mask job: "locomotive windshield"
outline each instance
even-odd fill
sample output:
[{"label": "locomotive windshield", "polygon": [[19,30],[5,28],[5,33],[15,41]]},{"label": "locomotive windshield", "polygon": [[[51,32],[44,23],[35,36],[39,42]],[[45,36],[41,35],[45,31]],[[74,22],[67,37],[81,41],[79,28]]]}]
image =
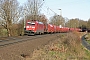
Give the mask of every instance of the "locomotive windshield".
[{"label": "locomotive windshield", "polygon": [[27,22],[28,25],[35,25],[35,23],[33,22]]}]

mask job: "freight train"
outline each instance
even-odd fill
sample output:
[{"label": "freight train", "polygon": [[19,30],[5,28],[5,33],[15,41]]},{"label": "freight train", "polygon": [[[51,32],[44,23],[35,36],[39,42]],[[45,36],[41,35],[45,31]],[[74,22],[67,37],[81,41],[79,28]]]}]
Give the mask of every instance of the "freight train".
[{"label": "freight train", "polygon": [[34,20],[27,20],[26,23],[25,35],[34,35],[39,34],[52,33],[63,33],[67,32],[78,31],[78,32],[82,30],[78,28],[74,28],[62,27],[51,24],[45,24],[42,22],[41,22]]}]

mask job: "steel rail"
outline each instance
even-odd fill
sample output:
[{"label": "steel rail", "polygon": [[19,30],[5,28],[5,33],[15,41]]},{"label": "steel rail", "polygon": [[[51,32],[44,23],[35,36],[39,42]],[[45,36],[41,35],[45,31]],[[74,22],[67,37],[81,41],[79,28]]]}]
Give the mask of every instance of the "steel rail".
[{"label": "steel rail", "polygon": [[[14,45],[13,44],[22,42],[29,41],[35,39],[46,37],[48,35],[56,35],[54,34],[49,34],[45,35],[41,35],[31,36],[21,36],[24,38],[15,38],[11,37],[11,39],[1,40],[0,41],[0,48],[3,47],[10,45]],[[9,36],[9,38],[10,38],[10,37]]]}]

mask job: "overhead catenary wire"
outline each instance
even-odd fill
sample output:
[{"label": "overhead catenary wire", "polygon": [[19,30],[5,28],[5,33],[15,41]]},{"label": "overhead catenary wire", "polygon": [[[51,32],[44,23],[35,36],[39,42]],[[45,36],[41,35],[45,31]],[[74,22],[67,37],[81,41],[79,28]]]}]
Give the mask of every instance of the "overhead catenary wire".
[{"label": "overhead catenary wire", "polygon": [[[47,15],[51,14],[52,15],[51,13],[57,14],[58,15],[55,11],[48,6],[49,5],[45,3],[45,0],[43,5],[45,5],[41,8],[43,9],[46,14],[47,12],[46,16]],[[76,4],[80,4],[80,2],[80,1],[71,1],[73,2],[69,2],[63,3],[63,6],[67,6],[68,4],[70,5],[73,4],[71,5]],[[86,1],[82,1],[81,2],[85,2]],[[45,9],[46,7],[46,11]],[[62,5],[62,4],[61,3],[61,5]],[[57,10],[58,10],[58,9],[57,8]]]}]

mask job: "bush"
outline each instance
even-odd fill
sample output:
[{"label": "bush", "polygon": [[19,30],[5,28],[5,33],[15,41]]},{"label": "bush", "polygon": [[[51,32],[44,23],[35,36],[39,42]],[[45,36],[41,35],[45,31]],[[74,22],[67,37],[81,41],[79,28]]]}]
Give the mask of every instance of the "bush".
[{"label": "bush", "polygon": [[7,35],[7,30],[3,28],[1,29],[0,30],[0,37],[6,37]]},{"label": "bush", "polygon": [[89,58],[89,57],[86,53],[82,46],[81,45],[80,36],[79,38],[80,34],[77,32],[72,32],[74,33],[69,33],[61,35],[58,35],[56,40],[52,43],[50,43],[50,44],[45,46],[44,48],[39,50],[36,50],[32,53],[34,54],[30,60],[36,60],[34,59],[41,60],[88,60]]}]

